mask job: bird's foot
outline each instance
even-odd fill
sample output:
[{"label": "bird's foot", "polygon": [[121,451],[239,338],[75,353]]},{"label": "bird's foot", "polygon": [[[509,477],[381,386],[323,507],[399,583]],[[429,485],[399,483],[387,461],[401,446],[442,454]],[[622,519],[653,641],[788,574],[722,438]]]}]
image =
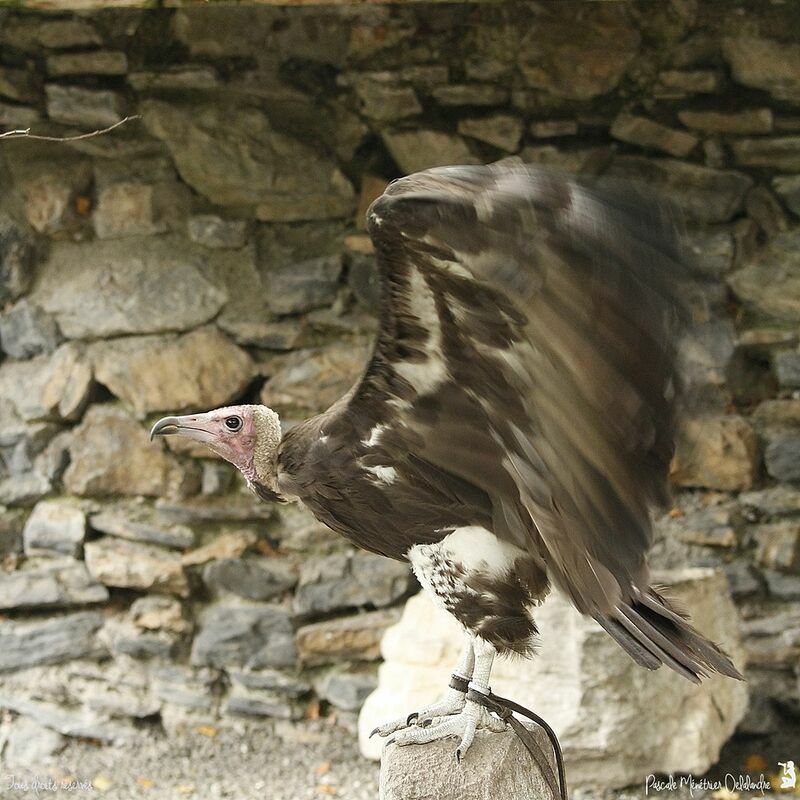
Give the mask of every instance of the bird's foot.
[{"label": "bird's foot", "polygon": [[449,688],[440,701],[408,715],[391,721],[377,727],[371,732],[370,736],[377,735],[384,737],[401,730],[414,726],[426,726],[431,724],[436,718],[445,717],[457,714],[465,708],[465,692]]},{"label": "bird's foot", "polygon": [[466,700],[462,712],[441,718],[429,724],[420,724],[398,731],[391,741],[400,746],[412,744],[422,744],[451,736],[459,737],[460,741],[455,753],[457,760],[461,760],[471,745],[477,729],[484,728],[494,732],[503,732],[507,726],[505,722],[493,716],[482,706],[472,701]]}]

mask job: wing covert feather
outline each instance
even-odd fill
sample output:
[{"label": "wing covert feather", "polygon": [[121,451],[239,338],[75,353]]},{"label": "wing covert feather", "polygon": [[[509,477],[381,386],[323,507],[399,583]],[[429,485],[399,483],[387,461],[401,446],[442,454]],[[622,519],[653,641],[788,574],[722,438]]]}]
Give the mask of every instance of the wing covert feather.
[{"label": "wing covert feather", "polygon": [[[417,389],[434,396],[449,383],[465,394],[475,410],[449,420],[468,427],[463,436],[448,435],[446,424],[425,428],[419,455],[442,469],[473,481],[490,495],[505,535],[537,552],[551,574],[581,611],[608,610],[645,580],[645,553],[651,542],[650,508],[668,498],[667,474],[673,448],[676,395],[676,344],[683,317],[678,287],[690,274],[675,235],[676,222],[671,210],[629,189],[598,188],[534,167],[501,164],[484,167],[449,167],[430,170],[393,182],[367,213],[384,285],[382,332],[372,364],[353,402],[374,392],[375,362],[394,365],[398,385],[414,383],[420,373],[407,365],[437,358],[438,366]],[[409,274],[421,275],[436,304],[438,338],[418,333],[417,347],[397,346],[398,325],[414,325],[414,315],[406,310]],[[485,458],[466,453],[470,441],[483,441]],[[480,466],[504,473],[480,475]]]}]

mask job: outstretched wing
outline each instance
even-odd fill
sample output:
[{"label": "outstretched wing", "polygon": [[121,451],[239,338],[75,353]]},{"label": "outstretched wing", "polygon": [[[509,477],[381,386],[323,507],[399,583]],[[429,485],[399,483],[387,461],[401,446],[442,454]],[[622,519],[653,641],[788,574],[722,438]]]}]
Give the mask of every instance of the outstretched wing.
[{"label": "outstretched wing", "polygon": [[676,342],[681,316],[675,288],[686,275],[669,211],[632,190],[604,189],[521,164],[436,168],[395,181],[371,207],[367,219],[383,280],[382,331],[371,364],[350,402],[351,408],[370,415],[375,432],[394,433],[416,459],[480,488],[491,501],[494,533],[534,554],[583,613],[606,613],[647,583],[644,555],[651,541],[650,506],[666,501],[668,467],[673,452]]}]

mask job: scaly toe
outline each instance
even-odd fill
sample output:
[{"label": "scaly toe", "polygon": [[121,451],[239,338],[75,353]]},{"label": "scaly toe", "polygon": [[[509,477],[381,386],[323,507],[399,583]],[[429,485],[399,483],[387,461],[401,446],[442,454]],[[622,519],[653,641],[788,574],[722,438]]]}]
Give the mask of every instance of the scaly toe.
[{"label": "scaly toe", "polygon": [[468,701],[461,712],[447,716],[426,720],[397,733],[393,741],[399,746],[414,744],[422,744],[452,736],[460,738],[455,757],[460,761],[473,743],[476,729],[483,728],[496,732],[505,731],[506,723],[492,716],[487,710],[474,703]]}]

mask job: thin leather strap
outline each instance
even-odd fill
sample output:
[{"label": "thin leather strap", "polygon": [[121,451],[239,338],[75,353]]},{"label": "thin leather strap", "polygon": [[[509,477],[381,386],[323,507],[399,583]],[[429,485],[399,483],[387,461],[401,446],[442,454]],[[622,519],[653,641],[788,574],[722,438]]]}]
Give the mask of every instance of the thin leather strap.
[{"label": "thin leather strap", "polygon": [[[559,797],[563,800],[568,800],[568,795],[562,751],[557,736],[551,727],[543,718],[512,700],[498,696],[492,693],[483,693],[470,688],[467,692],[466,699],[481,705],[497,715],[510,725],[538,766],[549,786],[553,795]],[[513,712],[523,715],[545,730],[550,742],[555,756],[557,771],[557,779],[548,760],[543,758],[537,742],[528,729],[513,716]]]},{"label": "thin leather strap", "polygon": [[469,687],[469,679],[457,673],[453,673],[449,683],[449,687],[459,692],[466,693]]}]

